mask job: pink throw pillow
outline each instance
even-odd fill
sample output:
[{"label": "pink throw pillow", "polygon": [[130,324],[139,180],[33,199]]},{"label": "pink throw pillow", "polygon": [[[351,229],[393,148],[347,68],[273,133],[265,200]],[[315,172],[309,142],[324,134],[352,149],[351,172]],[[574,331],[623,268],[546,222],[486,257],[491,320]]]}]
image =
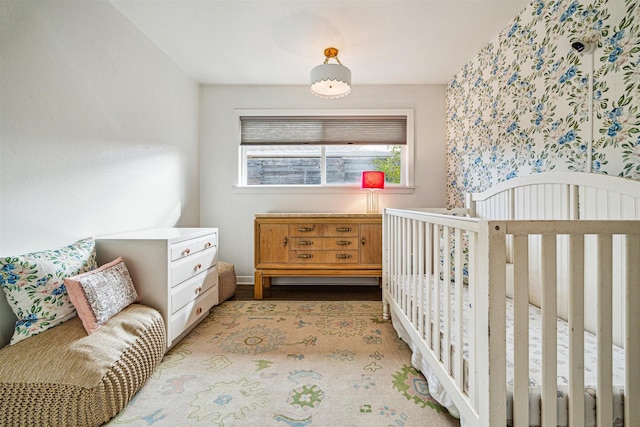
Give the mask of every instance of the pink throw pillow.
[{"label": "pink throw pillow", "polygon": [[101,325],[130,304],[138,300],[138,296],[127,268],[122,258],[118,257],[117,259],[94,270],[75,276],[63,279],[68,294],[88,334],[92,334]]}]

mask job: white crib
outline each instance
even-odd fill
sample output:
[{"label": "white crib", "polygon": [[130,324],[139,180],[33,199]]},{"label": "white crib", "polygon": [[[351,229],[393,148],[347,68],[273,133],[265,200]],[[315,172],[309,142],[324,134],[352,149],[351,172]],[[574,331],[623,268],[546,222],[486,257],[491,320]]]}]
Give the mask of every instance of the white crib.
[{"label": "white crib", "polygon": [[467,209],[385,209],[383,219],[383,307],[386,318],[390,316],[397,331],[413,350],[413,365],[427,376],[431,394],[466,426],[640,426],[640,182],[602,175],[570,172],[539,174],[510,180],[482,193],[469,196]]}]

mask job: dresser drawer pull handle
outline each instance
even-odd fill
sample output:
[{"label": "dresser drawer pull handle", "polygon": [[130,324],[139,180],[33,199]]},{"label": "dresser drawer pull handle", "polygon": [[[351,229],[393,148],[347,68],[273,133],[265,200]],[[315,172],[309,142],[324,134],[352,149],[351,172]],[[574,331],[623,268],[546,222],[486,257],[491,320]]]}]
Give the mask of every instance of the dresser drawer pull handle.
[{"label": "dresser drawer pull handle", "polygon": [[339,245],[343,246],[348,245],[352,244],[351,243],[350,241],[336,241],[336,244]]},{"label": "dresser drawer pull handle", "polygon": [[297,257],[300,258],[305,259],[309,259],[313,257],[313,255],[311,254],[298,254]]},{"label": "dresser drawer pull handle", "polygon": [[197,315],[200,315],[202,312],[202,308],[200,307],[198,307],[196,311]]},{"label": "dresser drawer pull handle", "polygon": [[205,249],[211,248],[214,245],[210,242],[207,242],[205,245]]},{"label": "dresser drawer pull handle", "polygon": [[288,238],[286,237],[284,237],[283,241],[283,245],[286,246],[287,246],[288,242]]},{"label": "dresser drawer pull handle", "polygon": [[313,244],[313,241],[298,241],[298,245],[303,246],[309,246]]},{"label": "dresser drawer pull handle", "polygon": [[195,289],[195,293],[198,294],[202,291],[202,287],[199,287]]},{"label": "dresser drawer pull handle", "polygon": [[313,227],[298,227],[298,229],[296,229],[300,232],[309,232],[313,231],[315,226],[311,226]]},{"label": "dresser drawer pull handle", "polygon": [[352,227],[336,227],[336,231],[339,232],[348,232],[352,231]]},{"label": "dresser drawer pull handle", "polygon": [[189,255],[191,251],[190,250],[189,248],[185,248],[182,253],[182,255]]},{"label": "dresser drawer pull handle", "polygon": [[366,241],[367,240],[363,237],[361,242],[363,246],[364,244],[365,246]]},{"label": "dresser drawer pull handle", "polygon": [[351,254],[336,254],[336,258],[339,259],[346,259],[351,258]]},{"label": "dresser drawer pull handle", "polygon": [[198,264],[195,266],[195,270],[198,270],[202,268],[202,264],[198,263],[200,264]]}]

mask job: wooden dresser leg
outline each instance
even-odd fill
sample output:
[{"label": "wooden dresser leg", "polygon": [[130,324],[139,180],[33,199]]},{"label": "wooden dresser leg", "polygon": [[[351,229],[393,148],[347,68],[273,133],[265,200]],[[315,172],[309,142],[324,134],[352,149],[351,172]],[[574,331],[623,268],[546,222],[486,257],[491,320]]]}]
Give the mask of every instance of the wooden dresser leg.
[{"label": "wooden dresser leg", "polygon": [[254,276],[254,299],[259,300],[263,299],[263,279],[262,272],[258,270],[256,270]]}]

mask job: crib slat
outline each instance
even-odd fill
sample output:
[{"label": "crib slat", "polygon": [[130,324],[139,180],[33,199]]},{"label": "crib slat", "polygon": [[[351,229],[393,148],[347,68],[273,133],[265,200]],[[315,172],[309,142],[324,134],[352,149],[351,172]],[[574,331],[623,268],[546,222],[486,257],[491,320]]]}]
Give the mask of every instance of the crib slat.
[{"label": "crib slat", "polygon": [[439,258],[440,254],[439,246],[440,234],[439,226],[434,224],[433,245],[434,278],[432,280],[434,292],[431,291],[433,311],[431,327],[432,343],[432,347],[436,356],[439,361],[441,356],[440,349],[440,295],[441,287],[440,274],[442,273],[442,269]]},{"label": "crib slat", "polygon": [[[488,363],[488,370],[486,375],[479,370],[478,384],[486,394],[478,396],[479,400],[480,417],[486,417],[487,425],[494,426],[501,426],[506,425],[506,333],[505,325],[506,305],[506,222],[490,221],[484,224],[481,234],[480,247],[487,248],[488,252],[478,254],[478,258],[484,260],[478,265],[483,269],[479,276],[476,289],[480,291],[481,285],[488,286],[488,295],[478,294],[476,309],[479,325],[488,324],[489,340],[479,339],[479,353],[476,357],[480,358],[481,363]],[[488,361],[482,360],[483,355],[488,355]],[[484,298],[484,304],[480,304],[479,298]],[[485,407],[489,412],[484,414]]]},{"label": "crib slat", "polygon": [[625,427],[636,426],[640,416],[640,405],[636,403],[640,400],[640,362],[640,341],[637,334],[637,328],[640,323],[640,280],[640,235],[627,235],[626,242],[626,264],[627,268],[626,281],[626,326],[625,349],[625,406],[624,411]]},{"label": "crib slat", "polygon": [[418,316],[417,321],[417,330],[421,338],[424,337],[424,306],[425,278],[425,259],[424,248],[425,244],[424,235],[425,231],[424,229],[424,221],[419,221],[417,228],[418,251],[417,258],[417,271],[419,282],[417,297],[417,302],[418,306],[417,311]]},{"label": "crib slat", "polygon": [[612,260],[612,235],[598,235],[598,267],[597,300],[597,373],[597,408],[596,413],[598,426],[606,426],[611,424],[613,419],[613,398],[612,375]]},{"label": "crib slat", "polygon": [[569,427],[584,427],[584,300],[584,235],[570,234],[569,240],[569,357]]},{"label": "crib slat", "polygon": [[411,236],[411,273],[411,292],[410,296],[411,304],[411,322],[417,329],[418,323],[418,303],[417,299],[420,279],[420,275],[418,271],[418,266],[420,262],[418,251],[417,220],[412,219],[409,226],[409,233]]},{"label": "crib slat", "polygon": [[513,413],[514,427],[529,426],[529,407],[528,403],[529,387],[529,338],[528,315],[528,275],[529,271],[528,262],[528,235],[516,235],[513,240],[514,256],[513,262],[514,268],[514,326],[513,330],[514,338],[514,381],[513,404]]},{"label": "crib slat", "polygon": [[398,236],[401,236],[399,224],[400,220],[398,217],[393,217],[392,226],[393,226],[392,237],[392,241],[390,242],[392,246],[392,253],[390,262],[392,266],[393,288],[393,296],[395,301],[400,301],[399,296],[399,286],[400,274],[398,262],[399,247],[398,244]]},{"label": "crib slat", "polygon": [[557,250],[556,235],[546,235],[541,236],[541,273],[543,286],[541,290],[542,294],[542,334],[545,338],[542,342],[542,382],[541,395],[542,406],[541,423],[542,427],[555,427],[557,423],[557,309]]},{"label": "crib slat", "polygon": [[[452,307],[451,302],[451,228],[447,226],[443,228],[444,247],[442,256],[443,268],[443,279],[441,285],[442,289],[440,291],[444,293],[444,301],[442,309],[443,319],[442,357],[442,361],[447,373],[452,371],[450,361],[451,349],[450,328],[451,322],[450,315]],[[440,292],[438,295],[442,295]]]},{"label": "crib slat", "polygon": [[463,302],[463,266],[464,262],[462,249],[463,245],[461,229],[457,228],[455,231],[454,248],[455,252],[454,256],[455,262],[455,323],[454,327],[455,333],[455,341],[454,345],[455,351],[454,369],[453,371],[458,389],[464,391],[463,382]]},{"label": "crib slat", "polygon": [[424,314],[425,318],[424,325],[425,330],[423,337],[424,337],[428,348],[432,348],[431,318],[432,308],[432,300],[431,296],[432,282],[431,278],[433,277],[435,267],[433,264],[433,244],[434,234],[433,232],[434,228],[433,224],[428,223],[425,230],[426,234],[425,238],[426,242],[425,246],[426,252],[425,257],[427,264],[427,273],[425,276],[425,309]]},{"label": "crib slat", "polygon": [[476,338],[476,319],[473,315],[476,304],[476,300],[475,295],[477,271],[476,266],[476,257],[478,240],[477,233],[470,232],[468,237],[469,241],[468,272],[468,289],[469,307],[472,307],[469,311],[468,328],[469,333],[468,340],[468,349],[469,353],[468,364],[469,375],[465,378],[468,383],[468,393],[469,399],[475,409],[479,406],[478,395],[476,387],[476,373],[476,361],[478,357]]},{"label": "crib slat", "polygon": [[404,280],[403,294],[402,305],[404,313],[410,318],[410,314],[408,310],[408,306],[410,301],[409,295],[410,291],[410,269],[409,267],[410,255],[408,247],[410,240],[409,229],[408,225],[409,219],[404,217],[403,221],[402,250],[402,276]]}]

